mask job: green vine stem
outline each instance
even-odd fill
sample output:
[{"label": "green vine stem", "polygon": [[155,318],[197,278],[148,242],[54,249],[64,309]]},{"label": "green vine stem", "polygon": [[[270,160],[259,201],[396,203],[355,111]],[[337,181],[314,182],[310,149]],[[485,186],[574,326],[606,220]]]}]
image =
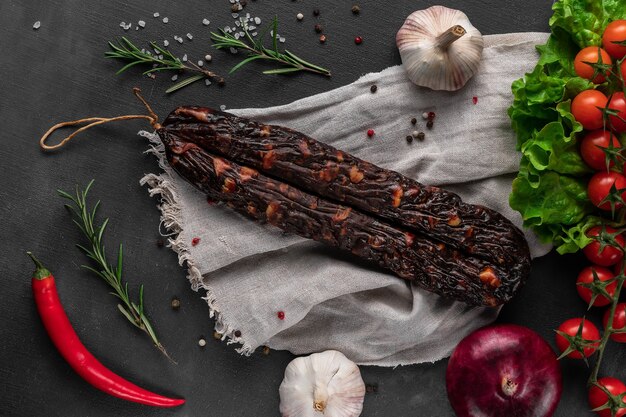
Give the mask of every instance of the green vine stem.
[{"label": "green vine stem", "polygon": [[72,212],[72,220],[89,241],[89,245],[85,246],[79,244],[75,245],[98,266],[94,267],[82,264],[82,267],[92,272],[104,280],[113,290],[112,294],[120,300],[116,307],[130,323],[148,335],[154,344],[167,358],[176,363],[169,355],[159,340],[144,310],[144,288],[141,284],[137,302],[131,300],[127,283],[122,282],[123,248],[120,243],[117,259],[116,266],[108,263],[102,238],[108,222],[108,217],[98,226],[94,223],[100,201],[96,202],[91,210],[87,204],[87,196],[94,182],[92,179],[83,191],[76,189],[75,196],[61,190],[56,190],[60,196],[71,201],[72,204],[64,205]]}]

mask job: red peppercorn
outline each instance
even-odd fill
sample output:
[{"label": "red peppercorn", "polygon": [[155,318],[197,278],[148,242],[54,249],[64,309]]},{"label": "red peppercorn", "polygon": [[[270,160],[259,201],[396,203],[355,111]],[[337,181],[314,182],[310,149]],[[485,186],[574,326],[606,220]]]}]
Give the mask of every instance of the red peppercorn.
[{"label": "red peppercorn", "polygon": [[427,118],[430,120],[434,119],[436,116],[435,112],[430,111],[429,113],[428,111]]},{"label": "red peppercorn", "polygon": [[475,106],[478,102],[478,98],[477,96],[473,96],[472,101]]},{"label": "red peppercorn", "polygon": [[194,237],[191,242],[192,246],[196,246],[200,242],[200,238],[198,237]]},{"label": "red peppercorn", "polygon": [[277,314],[278,319],[283,320],[285,319],[285,313],[282,311],[278,311]]},{"label": "red peppercorn", "polygon": [[361,44],[363,40],[362,37],[358,36],[354,39],[355,44],[359,45],[360,44]]},{"label": "red peppercorn", "polygon": [[369,129],[367,132],[368,137],[372,137],[375,133],[373,129]]}]

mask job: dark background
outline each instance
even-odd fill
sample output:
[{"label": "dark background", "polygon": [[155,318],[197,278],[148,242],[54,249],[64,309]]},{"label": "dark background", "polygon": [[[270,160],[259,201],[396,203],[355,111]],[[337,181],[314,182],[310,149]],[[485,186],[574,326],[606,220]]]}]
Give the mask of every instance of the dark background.
[{"label": "dark background", "polygon": [[[41,152],[36,142],[49,125],[86,116],[109,116],[144,112],[130,93],[133,86],[140,86],[161,117],[179,104],[237,107],[276,105],[348,84],[361,75],[400,63],[394,35],[409,12],[434,4],[426,1],[356,1],[310,0],[249,1],[245,11],[263,19],[263,27],[275,14],[282,21],[278,32],[288,39],[284,46],[333,72],[331,79],[305,74],[287,77],[261,75],[256,63],[228,77],[225,88],[197,83],[169,96],[163,92],[171,85],[168,74],[151,81],[135,70],[114,76],[121,63],[103,59],[107,41],[123,35],[144,46],[147,41],[169,39],[171,50],[180,57],[185,52],[196,61],[211,52],[214,59],[209,68],[223,74],[243,57],[211,49],[208,30],[234,24],[228,0],[158,1],[1,1],[0,6],[0,72],[2,77],[0,103],[3,145],[0,149],[0,248],[3,279],[0,336],[0,416],[278,416],[278,387],[291,354],[275,351],[246,358],[211,337],[213,324],[201,295],[191,290],[172,250],[157,247],[159,216],[155,201],[138,182],[145,173],[158,171],[155,158],[144,154],[147,142],[134,134],[147,123],[134,121],[99,127],[77,139],[63,151],[48,155]],[[56,275],[58,289],[70,319],[86,346],[108,367],[142,386],[164,394],[184,396],[188,404],[175,410],[154,409],[126,402],[100,393],[81,380],[58,355],[43,329],[32,300],[30,282],[32,266],[24,252],[33,250]],[[106,241],[111,249],[121,242],[125,245],[125,275],[135,295],[140,282],[145,284],[147,310],[162,341],[179,365],[171,364],[115,310],[115,301],[104,284],[79,266],[86,261],[73,244],[83,241],[55,191],[85,185],[92,177],[96,180],[91,197],[103,200],[101,215],[111,219]],[[550,255],[534,261],[532,278],[519,297],[503,309],[500,320],[531,326],[553,344],[553,329],[566,318],[583,315],[586,306],[578,299],[573,282],[583,262],[579,257]],[[379,388],[366,396],[363,416],[453,416],[445,394],[445,360],[434,364],[390,368],[362,367],[364,381]],[[444,0],[443,5],[464,10],[483,34],[547,30],[551,2],[540,0]],[[584,364],[564,361],[564,395],[556,416],[587,415]],[[609,349],[602,374],[624,378],[624,348],[613,344]],[[147,22],[145,30],[123,32],[118,23],[142,20]],[[315,22],[323,25],[329,41],[321,46],[313,29]],[[180,45],[171,36],[189,33],[195,38]],[[178,312],[170,308],[170,298],[177,295],[183,304]],[[167,26],[151,16],[156,11],[170,19]],[[362,13],[355,17],[349,9],[358,2]],[[208,339],[203,349],[196,343],[201,335]],[[365,38],[359,47],[352,40],[356,34]],[[206,17],[212,21],[208,29],[200,23]],[[300,23],[294,18],[299,11],[306,17]],[[36,20],[42,21],[40,30],[31,29]],[[321,11],[318,19],[311,14],[316,7]]]}]

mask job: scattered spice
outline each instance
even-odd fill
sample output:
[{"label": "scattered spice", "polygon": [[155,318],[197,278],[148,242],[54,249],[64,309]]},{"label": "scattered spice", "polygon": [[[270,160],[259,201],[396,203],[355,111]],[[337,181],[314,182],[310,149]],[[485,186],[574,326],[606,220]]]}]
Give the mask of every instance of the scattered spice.
[{"label": "scattered spice", "polygon": [[430,118],[427,122],[427,125],[426,125],[428,129],[432,129],[432,128],[434,124],[433,120],[431,119]]},{"label": "scattered spice", "polygon": [[213,334],[213,338],[217,340],[221,340],[223,336],[222,334],[216,331],[214,331]]},{"label": "scattered spice", "polygon": [[406,140],[408,143],[412,143],[413,139],[413,136],[409,135],[406,136]]},{"label": "scattered spice", "polygon": [[425,138],[425,134],[424,132],[420,132],[417,134],[417,138],[419,141],[423,141]]},{"label": "scattered spice", "polygon": [[352,13],[356,15],[358,15],[360,12],[360,7],[357,5],[353,5],[351,9]]},{"label": "scattered spice", "polygon": [[268,355],[270,354],[270,348],[267,346],[263,346],[262,353],[267,356]]},{"label": "scattered spice", "polygon": [[366,384],[366,392],[369,393],[376,393],[378,390],[378,385],[376,384]]},{"label": "scattered spice", "polygon": [[241,337],[241,333],[242,334],[240,330],[236,330],[234,333],[234,336],[238,338]]},{"label": "scattered spice", "polygon": [[316,24],[314,27],[315,32],[317,33],[321,33],[323,29],[321,25],[320,24]]},{"label": "scattered spice", "polygon": [[359,45],[361,44],[363,40],[361,36],[356,36],[354,40],[355,44]]},{"label": "scattered spice", "polygon": [[240,9],[240,6],[237,4],[232,4],[231,8],[231,12],[233,13],[237,13]]},{"label": "scattered spice", "polygon": [[475,106],[478,102],[478,98],[477,96],[473,96],[472,98],[472,102]]},{"label": "scattered spice", "polygon": [[414,116],[411,120],[411,124],[415,125],[417,122],[417,120]]},{"label": "scattered spice", "polygon": [[164,243],[163,239],[160,239],[160,238],[156,240],[156,243],[157,247],[161,248],[164,247]]},{"label": "scattered spice", "polygon": [[427,119],[432,120],[436,117],[436,116],[435,112],[431,111],[427,113]]},{"label": "scattered spice", "polygon": [[282,311],[278,311],[277,314],[278,319],[283,320],[285,319],[285,313]]},{"label": "scattered spice", "polygon": [[218,86],[220,86],[220,87],[225,85],[225,80],[223,78],[219,78],[217,82]]},{"label": "scattered spice", "polygon": [[192,246],[194,246],[194,247],[198,245],[200,241],[200,238],[198,237],[194,237],[191,242]]},{"label": "scattered spice", "polygon": [[206,340],[201,336],[199,340],[198,339],[198,344],[201,348],[202,347],[206,346]]},{"label": "scattered spice", "polygon": [[305,16],[301,13],[298,13],[296,16],[296,17],[298,21],[302,21],[304,17]]},{"label": "scattered spice", "polygon": [[325,35],[322,34],[319,39],[320,43],[325,43],[327,39]]},{"label": "scattered spice", "polygon": [[179,299],[177,297],[173,297],[171,301],[171,307],[173,310],[177,310],[179,309],[181,304]]},{"label": "scattered spice", "polygon": [[368,137],[370,137],[374,136],[375,132],[373,129],[369,129],[367,132]]},{"label": "scattered spice", "polygon": [[377,89],[377,85],[375,84],[371,86],[370,89],[371,93],[376,93]]},{"label": "scattered spice", "polygon": [[320,13],[319,9],[314,9],[313,11],[313,15],[317,17],[318,15],[319,17]]}]

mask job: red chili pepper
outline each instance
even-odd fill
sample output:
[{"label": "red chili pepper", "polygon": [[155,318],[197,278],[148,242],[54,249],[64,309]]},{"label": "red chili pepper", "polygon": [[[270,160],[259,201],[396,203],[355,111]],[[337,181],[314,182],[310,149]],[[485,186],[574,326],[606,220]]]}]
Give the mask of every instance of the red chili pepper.
[{"label": "red chili pepper", "polygon": [[186,400],[165,397],[143,389],[115,374],[99,362],[86,348],[79,339],[70,322],[62,306],[56,289],[54,277],[31,253],[27,252],[37,266],[32,279],[33,296],[40,316],[45,328],[53,343],[63,357],[74,370],[85,380],[93,386],[110,395],[130,401],[157,407],[175,407],[183,404]]}]

